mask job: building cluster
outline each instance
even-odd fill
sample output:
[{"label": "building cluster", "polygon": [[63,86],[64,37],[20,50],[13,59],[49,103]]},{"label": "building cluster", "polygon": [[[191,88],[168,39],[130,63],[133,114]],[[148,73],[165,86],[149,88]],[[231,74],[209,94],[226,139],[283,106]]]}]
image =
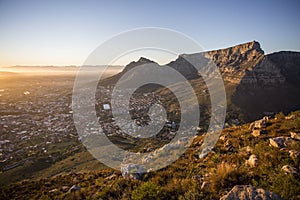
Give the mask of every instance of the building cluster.
[{"label": "building cluster", "polygon": [[51,160],[60,159],[54,157],[62,155],[53,155],[60,149],[55,147],[56,145],[63,144],[74,144],[74,147],[79,144],[73,120],[71,105],[71,94],[69,88],[63,87],[60,88],[35,86],[35,87],[26,88],[20,87],[15,88],[1,89],[0,108],[0,170],[5,171],[19,166],[31,160],[35,160],[41,157]]}]

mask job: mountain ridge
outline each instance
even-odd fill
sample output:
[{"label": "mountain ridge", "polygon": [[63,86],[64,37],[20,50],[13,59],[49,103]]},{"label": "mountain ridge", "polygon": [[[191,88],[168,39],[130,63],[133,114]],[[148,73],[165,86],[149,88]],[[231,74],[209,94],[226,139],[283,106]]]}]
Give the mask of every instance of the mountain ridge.
[{"label": "mountain ridge", "polygon": [[[300,52],[285,51],[281,51],[269,54],[265,54],[259,42],[255,41],[245,43],[222,49],[190,54],[180,54],[177,59],[166,64],[176,70],[180,73],[189,81],[201,79],[201,76],[197,70],[188,60],[189,57],[196,56],[207,56],[212,60],[221,73],[225,87],[228,105],[229,110],[235,110],[234,116],[247,122],[255,120],[263,116],[264,113],[277,112],[283,111],[285,114],[300,108],[300,91],[298,87],[300,81],[298,78],[300,75]],[[102,81],[102,84],[114,85],[123,74],[140,65],[155,62],[145,58],[141,58],[136,62],[132,62],[126,66],[122,72]],[[131,77],[139,76],[140,77],[145,74],[135,74]]]}]

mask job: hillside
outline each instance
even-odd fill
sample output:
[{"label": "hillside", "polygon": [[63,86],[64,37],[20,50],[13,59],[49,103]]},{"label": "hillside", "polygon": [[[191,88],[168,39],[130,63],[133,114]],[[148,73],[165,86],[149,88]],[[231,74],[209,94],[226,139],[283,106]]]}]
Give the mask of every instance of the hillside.
[{"label": "hillside", "polygon": [[[273,192],[285,199],[299,199],[300,195],[299,189],[300,185],[299,169],[300,171],[300,110],[285,116],[281,113],[277,114],[275,118],[269,119],[265,118],[255,123],[224,129],[220,138],[214,149],[204,158],[199,158],[199,151],[204,135],[196,137],[193,144],[181,158],[171,165],[161,170],[144,175],[143,180],[136,180],[128,178],[124,179],[121,173],[110,169],[80,173],[79,172],[59,175],[51,178],[24,181],[10,185],[1,188],[0,199],[112,199],[214,199],[218,199],[227,193],[236,185],[250,185]],[[286,138],[284,143],[278,142],[279,146],[273,145],[276,137]],[[74,185],[81,187],[77,191],[71,192],[68,190]],[[256,128],[260,123],[261,128]],[[274,197],[277,195],[271,193]]]}]

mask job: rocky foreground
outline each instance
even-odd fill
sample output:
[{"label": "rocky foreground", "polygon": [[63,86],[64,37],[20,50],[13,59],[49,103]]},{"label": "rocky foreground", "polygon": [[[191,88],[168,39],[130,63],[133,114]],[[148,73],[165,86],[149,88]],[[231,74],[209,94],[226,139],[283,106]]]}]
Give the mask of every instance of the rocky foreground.
[{"label": "rocky foreground", "polygon": [[62,174],[52,178],[37,180],[28,180],[2,187],[0,191],[0,199],[126,199],[220,199],[224,200],[239,199],[300,199],[300,172],[300,110],[285,116],[281,112],[273,117],[265,117],[250,124],[224,129],[216,147],[204,158],[199,159],[199,150],[205,135],[197,136],[192,145],[182,157],[170,166],[159,171],[137,176],[129,176],[127,171],[123,173],[109,169],[98,171],[93,171],[78,173]]}]

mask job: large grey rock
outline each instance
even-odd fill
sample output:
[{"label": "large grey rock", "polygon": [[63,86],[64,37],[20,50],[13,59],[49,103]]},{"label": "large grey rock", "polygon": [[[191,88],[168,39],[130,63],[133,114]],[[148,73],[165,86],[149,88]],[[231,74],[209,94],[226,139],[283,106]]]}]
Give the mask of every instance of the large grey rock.
[{"label": "large grey rock", "polygon": [[256,129],[252,131],[252,135],[255,137],[259,137],[261,134],[261,130],[256,130]]},{"label": "large grey rock", "polygon": [[247,165],[251,167],[256,167],[257,166],[259,161],[257,156],[253,154],[253,156],[252,154],[246,162],[246,166]]},{"label": "large grey rock", "polygon": [[219,199],[222,200],[282,200],[282,198],[278,195],[272,192],[267,191],[263,189],[259,189],[250,185],[236,185],[238,186],[234,186],[232,190],[228,193]]},{"label": "large grey rock", "polygon": [[291,138],[295,139],[296,140],[300,140],[300,133],[292,132],[290,132],[291,136]]},{"label": "large grey rock", "polygon": [[277,148],[281,148],[289,146],[291,144],[292,140],[290,137],[280,136],[282,137],[271,138],[269,139],[270,145]]},{"label": "large grey rock", "polygon": [[75,192],[80,190],[81,188],[77,185],[73,185],[69,190],[69,192]]},{"label": "large grey rock", "polygon": [[292,115],[284,117],[286,118],[284,119],[290,120],[291,119],[295,119],[296,117],[296,116],[292,114]]},{"label": "large grey rock", "polygon": [[251,146],[248,146],[244,147],[240,149],[239,150],[239,154],[242,156],[251,156],[249,155],[253,152],[253,148],[249,147]]},{"label": "large grey rock", "polygon": [[144,176],[145,171],[146,173],[146,168],[143,166],[138,164],[134,164],[130,163],[131,164],[126,164],[121,166],[121,171],[123,178],[132,178],[138,180],[142,180]]},{"label": "large grey rock", "polygon": [[288,165],[284,165],[281,169],[285,174],[298,174],[298,169],[294,167]]},{"label": "large grey rock", "polygon": [[250,130],[259,129],[266,128],[268,120],[269,120],[268,117],[264,117],[263,119],[259,120],[256,121],[250,124],[249,128]]},{"label": "large grey rock", "polygon": [[300,158],[300,152],[295,150],[290,150],[289,153],[291,158],[298,159]]}]

